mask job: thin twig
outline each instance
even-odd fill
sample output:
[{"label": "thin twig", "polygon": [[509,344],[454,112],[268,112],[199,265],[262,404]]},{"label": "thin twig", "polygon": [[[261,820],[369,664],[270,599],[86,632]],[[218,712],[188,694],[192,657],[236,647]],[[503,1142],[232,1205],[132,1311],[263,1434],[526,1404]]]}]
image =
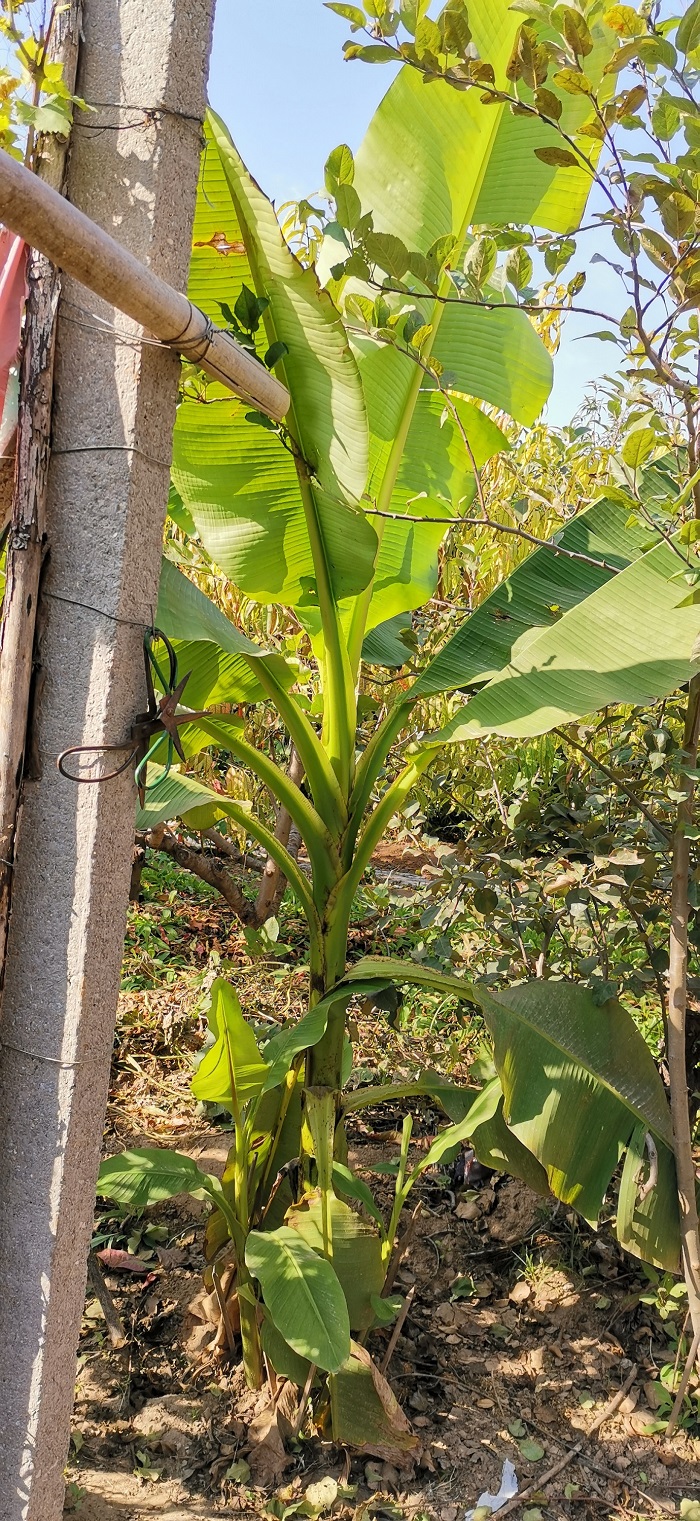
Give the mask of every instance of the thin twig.
[{"label": "thin twig", "polygon": [[107,1286],[101,1265],[95,1253],[91,1251],[88,1258],[88,1279],[102,1310],[106,1322],[111,1345],[116,1350],[120,1350],[126,1345],[127,1339],[126,1331],[111,1294]]},{"label": "thin twig", "polygon": [[672,845],[671,836],[657,820],[639,796],[628,787],[625,782],[600,760],[584,745],[579,741],[573,739],[563,730],[557,727],[552,732],[556,734],[567,744],[578,750],[588,761],[595,768],[602,772],[613,784],[615,788],[623,792],[629,799],[642,813],[660,836],[665,840],[668,847]]},{"label": "thin twig", "polygon": [[700,1347],[700,1329],[695,1334],[687,1357],[683,1373],[669,1419],[665,1435],[668,1440],[673,1434],[677,1425],[686,1391]]},{"label": "thin twig", "polygon": [[402,1330],[414,1300],[416,1292],[416,1285],[414,1284],[406,1295],[402,1308],[397,1319],[385,1354],[380,1367],[380,1371],[385,1377]]},{"label": "thin twig", "polygon": [[563,1471],[574,1459],[580,1455],[586,1444],[619,1407],[636,1378],[638,1369],[634,1364],[623,1385],[606,1405],[589,1430],[571,1449],[548,1470],[529,1485],[520,1493],[498,1511],[499,1521],[505,1521],[505,1517],[515,1511],[535,1493],[540,1491]]},{"label": "thin twig", "polygon": [[299,1434],[303,1421],[314,1378],[317,1370],[317,1366],[313,1362],[310,1366],[306,1381],[297,1410],[294,1417],[290,1434],[292,1438],[296,1438]]},{"label": "thin twig", "polygon": [[[542,539],[518,526],[503,524],[487,516],[479,517],[459,515],[448,518],[440,518],[381,510],[377,508],[363,507],[366,516],[373,516],[411,523],[432,524],[443,524],[446,530],[458,524],[488,528],[494,531],[517,537],[539,548],[547,549],[553,554],[591,565],[605,570],[613,574],[618,574],[620,568],[602,559],[560,545],[551,540]],[[440,392],[443,397],[446,393]]]}]

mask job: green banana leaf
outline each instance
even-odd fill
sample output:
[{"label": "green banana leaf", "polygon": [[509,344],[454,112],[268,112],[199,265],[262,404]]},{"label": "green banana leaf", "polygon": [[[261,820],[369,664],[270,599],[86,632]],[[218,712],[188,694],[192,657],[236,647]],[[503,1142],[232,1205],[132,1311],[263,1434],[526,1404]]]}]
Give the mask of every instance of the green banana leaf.
[{"label": "green banana leaf", "polygon": [[285,1226],[265,1233],[254,1231],[248,1236],[245,1255],[247,1268],[260,1282],[266,1307],[275,1327],[294,1352],[327,1371],[336,1372],[348,1356],[350,1348],[350,1330],[347,1306],[341,1285],[330,1263],[301,1241],[295,1232]]},{"label": "green banana leaf", "polygon": [[403,636],[409,633],[411,626],[410,614],[402,613],[372,628],[364,639],[362,647],[362,660],[367,664],[397,669],[405,665],[413,657],[410,645]]},{"label": "green banana leaf", "polygon": [[98,1195],[135,1208],[141,1209],[184,1193],[203,1199],[211,1193],[213,1179],[202,1171],[190,1157],[165,1148],[141,1148],[126,1151],[104,1159],[100,1167],[96,1191]]},{"label": "green banana leaf", "polygon": [[[590,179],[584,169],[563,172],[534,159],[534,148],[544,143],[561,144],[557,133],[530,118],[512,115],[507,104],[483,105],[476,90],[460,92],[436,82],[426,86],[417,71],[405,66],[398,74],[381,103],[359,150],[355,183],[364,209],[375,208],[377,228],[400,237],[408,248],[426,252],[437,238],[466,224],[522,222],[565,234],[578,226],[590,189]],[[469,7],[469,23],[478,53],[494,66],[497,84],[504,84],[506,66],[523,16],[502,0],[473,0]],[[591,112],[587,98],[562,94],[562,128],[575,132]],[[610,50],[610,37],[597,22],[594,27],[597,49],[586,61],[587,75],[594,80]]]},{"label": "green banana leaf", "polygon": [[184,400],[179,410],[174,443],[173,480],[183,502],[192,515],[207,550],[235,584],[259,601],[314,602],[316,575],[310,542],[318,541],[336,597],[360,592],[371,577],[376,550],[375,532],[355,505],[365,487],[368,462],[368,440],[365,404],[358,372],[332,299],[319,286],[313,271],[303,269],[284,242],[271,204],[246,171],[222,122],[211,112],[196,215],[190,293],[194,302],[220,323],[222,301],[233,307],[244,283],[270,302],[263,318],[267,343],[284,342],[288,351],[277,367],[293,398],[287,423],[305,464],[298,471],[293,455],[274,432],[246,421],[246,407],[215,386],[207,388],[207,402]]},{"label": "green banana leaf", "polygon": [[147,831],[155,828],[160,824],[174,820],[195,809],[215,804],[218,815],[223,817],[226,812],[227,797],[216,792],[175,767],[166,772],[163,767],[150,764],[144,806],[137,809],[136,828],[140,831]]},{"label": "green banana leaf", "polygon": [[[474,218],[476,224],[528,223],[560,233],[574,232],[580,223],[587,198],[590,182],[585,168],[552,169],[534,156],[534,149],[562,145],[560,136],[555,129],[536,119],[527,119],[527,135],[520,131],[521,118],[512,115],[508,107],[503,107],[487,176],[481,188]],[[595,18],[590,8],[587,17],[594,46],[585,61],[585,74],[595,85],[598,98],[602,103],[614,93],[615,75],[601,73],[610,56],[611,36],[600,14]],[[561,125],[591,161],[596,162],[600,148],[591,138],[580,134],[580,129],[591,117],[590,103],[585,95],[571,95],[561,91],[550,77],[547,83],[562,103]],[[478,46],[488,49],[488,34],[480,29],[489,16],[490,7],[486,3],[480,11],[468,10]],[[532,100],[531,92],[521,85],[523,99]]]},{"label": "green banana leaf", "polygon": [[[468,512],[476,490],[473,472],[458,425],[445,408],[444,398],[434,391],[422,390],[417,395],[412,423],[398,470],[389,510],[406,516],[448,519]],[[419,608],[434,595],[438,576],[438,554],[447,530],[438,523],[403,522],[399,519],[374,519],[380,539],[366,622],[367,631],[399,614]],[[478,470],[495,455],[511,448],[506,435],[481,409],[459,396],[451,399],[471,447]],[[372,452],[368,496],[378,498],[392,443],[392,428],[401,426],[401,419],[393,419],[384,394],[384,406],[378,405],[372,428]],[[367,368],[362,368],[372,417],[373,392],[369,389]],[[380,350],[383,363],[395,357],[390,349]],[[342,608],[347,621],[349,609]],[[378,403],[383,390],[378,386]]]},{"label": "green banana leaf", "polygon": [[[521,1179],[534,1191],[544,1195],[549,1193],[547,1174],[533,1155],[507,1126],[503,1114],[503,1096],[500,1079],[496,1077],[484,1086],[483,1093],[487,1100],[486,1118],[482,1118],[478,1110],[470,1117],[479,1121],[468,1136],[480,1163]],[[439,1091],[440,1102],[452,1121],[458,1123],[469,1112],[471,1096],[470,1091],[446,1084]],[[490,1096],[495,1095],[495,1109]]]},{"label": "green banana leaf", "polygon": [[[218,749],[235,753],[234,741],[242,739],[245,728],[244,719],[234,716],[220,717],[214,716],[198,719],[190,723],[183,723],[178,726],[178,733],[186,759],[190,759],[213,745]],[[157,760],[164,761],[168,735],[162,734],[154,741],[150,751],[150,756]]]},{"label": "green banana leaf", "polygon": [[190,673],[182,701],[192,707],[202,707],[222,702],[251,703],[259,701],[264,694],[255,673],[257,662],[263,662],[279,684],[288,689],[297,678],[278,653],[262,650],[237,629],[204,593],[179,571],[168,559],[164,558],[162,563],[156,624],[171,640],[178,658],[179,674]]},{"label": "green banana leaf", "polygon": [[346,984],[380,976],[383,967],[388,981],[428,987],[474,1003],[482,1013],[494,1042],[494,1060],[503,1090],[503,1116],[509,1130],[545,1169],[551,1191],[595,1225],[618,1163],[632,1144],[635,1175],[639,1164],[639,1127],[652,1135],[659,1157],[659,1180],[641,1207],[631,1204],[629,1172],[621,1212],[621,1239],[629,1250],[661,1267],[677,1266],[678,1216],[667,1195],[673,1174],[673,1134],[666,1092],[646,1043],[626,1010],[614,999],[600,1006],[584,985],[541,980],[496,992],[454,977],[403,961],[366,957],[346,973]]},{"label": "green banana leaf", "polygon": [[174,768],[169,769],[149,764],[144,808],[138,807],[136,815],[136,829],[144,832],[154,829],[160,824],[194,815],[193,826],[199,828],[212,827],[218,818],[230,817],[279,862],[299,902],[312,917],[315,911],[310,887],[303,873],[295,861],[284,852],[276,856],[277,844],[272,836],[258,820],[253,811],[249,811],[226,795],[205,786],[195,778]]},{"label": "green banana leaf", "polygon": [[611,704],[644,705],[680,687],[693,673],[700,622],[700,612],[696,605],[683,605],[688,591],[679,575],[683,564],[669,544],[662,542],[592,593],[549,628],[528,632],[514,645],[508,666],[492,679],[441,731],[439,741],[460,742],[493,733],[521,738],[542,734],[561,724],[595,712]]},{"label": "green banana leaf", "polygon": [[543,547],[534,551],[484,601],[434,657],[411,689],[411,697],[424,697],[495,678],[507,664],[519,639],[530,630],[553,627],[568,612],[639,557],[649,541],[649,529],[643,524],[629,526],[629,509],[603,497],[552,535],[552,543],[600,562],[595,564],[558,555]]},{"label": "green banana leaf", "polygon": [[644,1198],[640,1197],[643,1191],[640,1185],[648,1174],[648,1145],[644,1123],[636,1127],[626,1154],[619,1191],[616,1232],[621,1246],[665,1271],[677,1272],[680,1260],[680,1225],[677,1197],[677,1181],[674,1155],[665,1147],[657,1152],[657,1184]]},{"label": "green banana leaf", "polygon": [[215,1041],[204,1053],[190,1085],[195,1098],[224,1106],[232,1112],[262,1093],[269,1071],[268,1064],[263,1060],[252,1029],[243,1016],[238,998],[232,986],[223,978],[217,978],[212,985],[210,1006],[207,1015],[209,1030]]},{"label": "green banana leaf", "polygon": [[[385,1266],[382,1260],[381,1243],[377,1230],[332,1194],[328,1201],[329,1209],[333,1267],[341,1285],[347,1304],[351,1331],[366,1331],[374,1322],[375,1316],[371,1301],[373,1295],[381,1295],[385,1277]],[[284,1223],[308,1246],[323,1255],[323,1213],[320,1192],[288,1210]]]},{"label": "green banana leaf", "polygon": [[[563,171],[541,164],[533,155],[542,138],[526,117],[512,117],[507,107],[482,105],[476,91],[458,92],[437,81],[427,89],[414,69],[402,68],[375,115],[356,158],[355,184],[364,212],[372,211],[376,230],[399,237],[408,249],[426,252],[436,240],[452,234],[461,250],[469,227],[484,218],[482,205],[494,160],[499,176],[492,207],[507,222],[514,213],[500,205],[506,156],[515,166],[522,220],[563,231],[578,223],[590,188],[590,177],[579,171]],[[369,497],[384,511],[395,511],[422,492],[468,503],[473,486],[461,447],[450,484],[446,490],[447,440],[433,427],[435,399],[431,397],[426,408],[422,392],[435,386],[400,349],[352,332],[367,402],[370,431]],[[526,314],[507,304],[492,312],[464,304],[443,304],[424,292],[418,298],[432,333],[422,352],[424,361],[431,351],[444,368],[442,384],[458,395],[470,395],[490,402],[527,425],[537,417],[551,390],[553,361]],[[350,649],[356,661],[365,630],[417,605],[423,589],[413,567],[423,549],[429,525],[418,535],[410,525],[374,518],[380,542],[373,598],[365,598],[351,624]],[[520,19],[505,0],[479,0],[470,10],[470,24],[502,81]],[[581,120],[582,102],[566,97],[563,104],[565,125],[575,128]],[[339,296],[373,292],[354,279],[339,288]],[[402,581],[392,584],[390,605],[385,584],[402,567]],[[446,275],[439,290],[442,297],[456,292]],[[427,541],[427,554],[434,556],[434,541]]]},{"label": "green banana leaf", "polygon": [[[364,211],[374,212],[375,229],[399,237],[408,249],[426,253],[436,240],[451,233],[457,240],[457,259],[470,225],[518,221],[564,233],[579,224],[590,189],[590,176],[584,171],[542,165],[533,152],[546,141],[559,142],[556,132],[527,117],[513,117],[508,106],[482,104],[478,91],[459,92],[438,82],[426,87],[417,71],[405,66],[398,74],[376,112],[357,155],[355,185]],[[426,319],[435,323],[433,354],[455,378],[455,389],[486,400],[528,425],[537,417],[551,389],[552,360],[524,314],[509,306],[493,312],[464,305],[437,309]],[[470,7],[470,24],[477,47],[495,69],[497,83],[505,83],[505,69],[522,19],[505,0],[479,0]],[[562,126],[574,132],[591,109],[585,98],[563,96]],[[411,363],[392,350],[396,374],[395,397],[411,395]],[[598,53],[590,59],[593,78],[603,61],[604,41],[600,32]],[[372,381],[361,362],[372,427]],[[454,294],[454,287],[447,281],[446,293]]]}]

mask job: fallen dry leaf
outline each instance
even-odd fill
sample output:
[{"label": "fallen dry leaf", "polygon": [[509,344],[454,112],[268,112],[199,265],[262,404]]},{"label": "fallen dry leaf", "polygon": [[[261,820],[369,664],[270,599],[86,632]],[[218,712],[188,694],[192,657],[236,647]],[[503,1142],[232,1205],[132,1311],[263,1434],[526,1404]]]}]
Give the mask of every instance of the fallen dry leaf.
[{"label": "fallen dry leaf", "polygon": [[153,1264],[145,1261],[127,1251],[114,1248],[105,1248],[95,1253],[99,1260],[108,1271],[133,1273],[139,1275],[148,1275],[153,1273]]},{"label": "fallen dry leaf", "polygon": [[268,1487],[277,1483],[291,1460],[285,1449],[279,1426],[278,1410],[274,1405],[269,1405],[248,1425],[248,1436],[250,1447],[247,1458],[254,1482],[263,1487]]}]

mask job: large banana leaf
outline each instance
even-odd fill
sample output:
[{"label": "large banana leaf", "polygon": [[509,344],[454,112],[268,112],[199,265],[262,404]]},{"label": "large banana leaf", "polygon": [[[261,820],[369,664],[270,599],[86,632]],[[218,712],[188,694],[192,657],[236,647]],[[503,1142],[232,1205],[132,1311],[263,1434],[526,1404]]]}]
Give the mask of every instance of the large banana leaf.
[{"label": "large banana leaf", "polygon": [[[426,87],[417,71],[407,66],[400,71],[377,110],[358,154],[356,184],[364,209],[375,209],[377,228],[398,235],[408,247],[426,251],[438,237],[472,224],[522,222],[564,233],[577,227],[590,189],[590,178],[583,169],[562,172],[535,159],[534,148],[546,142],[561,144],[557,133],[530,118],[512,115],[507,105],[482,105],[478,91],[459,92],[436,82]],[[495,69],[498,84],[504,84],[505,69],[522,16],[502,0],[477,0],[469,6],[469,19],[475,45]],[[566,131],[576,131],[591,110],[587,98],[564,95],[561,123]],[[587,73],[594,80],[609,49],[599,23],[595,31],[599,47],[587,60]]]},{"label": "large banana leaf", "polygon": [[[418,393],[412,425],[398,471],[389,510],[397,517],[379,520],[379,546],[366,615],[367,631],[421,606],[433,596],[437,582],[439,552],[450,518],[468,511],[475,489],[473,473],[460,428],[438,392],[425,390]],[[500,427],[475,405],[457,396],[452,402],[473,454],[476,467],[480,468],[494,455],[511,447]],[[372,436],[372,460],[367,495],[375,501],[392,447],[393,431],[401,422],[393,414],[389,395],[383,407],[378,404],[382,386],[378,385]],[[392,350],[363,340],[363,351],[370,353],[378,375],[384,365],[390,383]],[[319,618],[316,609],[304,609],[300,615],[314,639],[319,635]],[[346,600],[340,604],[344,629],[349,631],[355,603]],[[423,516],[429,520],[424,524],[414,520]],[[370,652],[362,658],[373,659]]]},{"label": "large banana leaf", "polygon": [[[473,472],[460,429],[438,392],[423,390],[418,394],[408,439],[398,470],[389,510],[412,517],[445,518],[467,512],[475,492]],[[422,606],[435,593],[438,571],[438,553],[446,531],[438,524],[381,519],[380,540],[366,626],[369,630],[395,616]],[[452,400],[479,469],[496,454],[511,447],[504,433],[481,409],[459,397]],[[371,445],[372,452],[368,496],[378,496],[392,445],[392,429],[401,425],[387,405],[380,406],[381,384],[375,399],[373,386],[367,390],[372,430]],[[395,357],[390,349],[375,346],[373,360],[379,376],[384,365],[391,380],[390,362]],[[368,375],[365,369],[363,379],[367,387]]]},{"label": "large banana leaf", "polygon": [[[546,1170],[551,1191],[595,1224],[617,1165],[631,1144],[634,1153],[625,1178],[626,1191],[621,1198],[621,1238],[625,1247],[662,1267],[675,1268],[678,1255],[678,1216],[667,1195],[674,1178],[673,1137],[670,1112],[663,1085],[646,1043],[628,1013],[615,999],[599,1006],[588,988],[578,984],[540,980],[497,992],[408,962],[367,957],[348,971],[347,983],[381,976],[383,967],[388,981],[425,986],[477,1004],[494,1041],[494,1059],[504,1093],[503,1115],[509,1129]],[[639,1139],[650,1132],[659,1154],[659,1181],[641,1206],[634,1204],[636,1174],[640,1164]]]},{"label": "large banana leaf", "polygon": [[[556,133],[531,118],[512,115],[508,106],[483,104],[478,91],[460,92],[436,82],[427,88],[416,71],[406,66],[398,74],[375,114],[358,154],[355,183],[364,211],[373,211],[376,229],[398,236],[410,250],[425,252],[446,233],[456,236],[460,250],[469,225],[521,221],[564,233],[579,224],[592,182],[585,170],[564,170],[542,164],[534,155],[535,148],[558,140]],[[551,389],[551,359],[523,313],[511,308],[494,311],[479,310],[466,305],[437,309],[428,319],[435,323],[433,353],[454,377],[456,389],[492,402],[527,425],[538,415]],[[493,65],[499,85],[505,83],[505,69],[521,19],[505,0],[479,0],[470,7],[470,25],[479,53]],[[574,132],[591,109],[586,98],[563,96],[562,126]],[[410,366],[396,354],[397,392],[410,389]],[[603,58],[603,46],[589,61],[594,77]],[[371,418],[369,386],[365,379]]]},{"label": "large banana leaf", "polygon": [[552,542],[600,563],[572,559],[543,548],[536,550],[492,592],[434,657],[413,686],[410,695],[424,697],[492,679],[506,666],[519,639],[529,630],[554,626],[565,612],[569,611],[637,558],[650,538],[646,525],[628,526],[629,514],[625,507],[604,498],[585,510],[554,535]]},{"label": "large banana leaf", "polygon": [[493,733],[522,738],[545,733],[554,727],[614,704],[644,705],[672,691],[690,679],[700,626],[700,612],[695,605],[683,606],[688,590],[679,574],[683,566],[671,546],[664,541],[631,564],[559,619],[552,627],[526,633],[514,646],[508,666],[491,680],[443,729],[440,740],[462,741]]},{"label": "large banana leaf", "polygon": [[[504,153],[514,159],[519,188],[518,210],[524,220],[564,231],[579,220],[591,183],[585,173],[569,171],[565,195],[559,191],[561,171],[538,163],[533,150],[542,140],[527,117],[512,117],[507,109],[482,105],[476,92],[457,92],[438,82],[426,88],[415,71],[406,66],[398,75],[373,118],[357,158],[355,184],[364,212],[372,211],[376,230],[398,236],[409,250],[426,252],[437,239],[452,235],[461,249],[469,226],[484,219],[481,203],[498,149],[499,179],[503,180]],[[444,367],[443,383],[456,393],[486,400],[526,424],[533,422],[544,404],[552,387],[552,360],[525,313],[509,305],[492,312],[467,305],[444,304],[423,293],[421,306],[432,332],[427,346]],[[426,475],[438,476],[444,466],[445,440],[427,429],[420,390],[432,384],[399,348],[355,339],[370,420],[370,496],[384,512],[425,490]],[[469,11],[475,38],[502,82],[520,19],[505,0],[479,0]],[[407,566],[418,538],[408,525],[378,520],[380,569],[385,538],[394,541],[386,552],[388,564]],[[349,643],[355,660],[361,646],[362,618],[369,627],[417,604],[395,590],[389,607],[381,611],[365,599],[353,622]],[[565,125],[579,125],[582,106],[568,97],[564,102]],[[512,219],[514,212],[498,203],[507,188],[502,182],[493,202],[501,221]],[[440,295],[455,295],[454,285],[444,277]],[[468,469],[458,496],[468,501]],[[352,294],[357,288],[355,280],[347,288]],[[416,584],[409,574],[403,584]]]},{"label": "large banana leaf", "polygon": [[[555,171],[534,156],[535,148],[563,145],[555,129],[536,119],[529,119],[527,137],[520,130],[521,118],[513,116],[507,107],[502,110],[487,177],[481,188],[474,218],[475,224],[529,223],[561,233],[576,231],[587,199],[587,171],[581,167]],[[612,74],[604,76],[602,70],[610,55],[611,37],[605,25],[589,11],[588,20],[594,47],[585,60],[585,75],[596,84],[598,100],[603,101],[614,92],[615,80]],[[585,95],[562,94],[549,78],[548,87],[558,93],[563,106],[561,125],[591,161],[595,161],[599,152],[598,145],[589,137],[579,135],[579,129],[591,116],[590,102]],[[478,46],[488,47],[487,37],[481,42],[481,27],[491,8],[486,4],[482,12],[469,10]],[[522,87],[522,99],[531,99],[530,91]]]},{"label": "large banana leaf", "polygon": [[174,483],[212,556],[237,585],[259,601],[315,602],[317,571],[310,546],[314,539],[336,597],[360,592],[371,576],[376,550],[375,532],[355,505],[365,486],[368,461],[367,421],[361,383],[340,319],[327,292],[321,291],[313,271],[303,269],[284,242],[271,204],[248,174],[221,120],[210,114],[196,216],[190,290],[193,301],[220,323],[222,301],[233,307],[244,283],[270,302],[264,317],[267,342],[284,342],[288,351],[280,366],[293,399],[288,421],[304,463],[299,466],[276,434],[246,422],[246,409],[215,386],[208,388],[206,402],[185,400],[180,407],[176,429],[173,471]]}]

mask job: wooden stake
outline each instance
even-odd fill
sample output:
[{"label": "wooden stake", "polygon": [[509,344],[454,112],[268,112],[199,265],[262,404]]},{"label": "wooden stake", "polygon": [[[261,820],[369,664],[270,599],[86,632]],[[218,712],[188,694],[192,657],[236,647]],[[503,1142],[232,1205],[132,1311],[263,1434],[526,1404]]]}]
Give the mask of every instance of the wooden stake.
[{"label": "wooden stake", "polygon": [[396,1322],[385,1354],[380,1367],[381,1374],[386,1376],[388,1369],[405,1322],[410,1311],[416,1292],[416,1285],[414,1284],[407,1294]]},{"label": "wooden stake", "polygon": [[134,320],[162,342],[176,349],[228,388],[279,422],[289,409],[289,394],[284,386],[228,334],[218,329],[181,293],[174,290],[92,220],[6,154],[0,150],[0,216],[5,226],[16,232],[68,274]]},{"label": "wooden stake", "polygon": [[[11,899],[15,833],[23,776],[34,657],[37,604],[46,537],[45,507],[50,451],[51,416],[57,307],[60,294],[60,273],[42,253],[32,252],[27,270],[28,292],[21,363],[14,497],[8,538],[6,584],[0,639],[0,990],[4,980],[5,955]],[[71,94],[75,88],[83,0],[73,0],[56,14],[50,60],[62,63],[64,81]],[[32,184],[42,183],[60,201],[66,166],[68,139],[53,135],[38,139],[36,177],[23,170]]]}]

